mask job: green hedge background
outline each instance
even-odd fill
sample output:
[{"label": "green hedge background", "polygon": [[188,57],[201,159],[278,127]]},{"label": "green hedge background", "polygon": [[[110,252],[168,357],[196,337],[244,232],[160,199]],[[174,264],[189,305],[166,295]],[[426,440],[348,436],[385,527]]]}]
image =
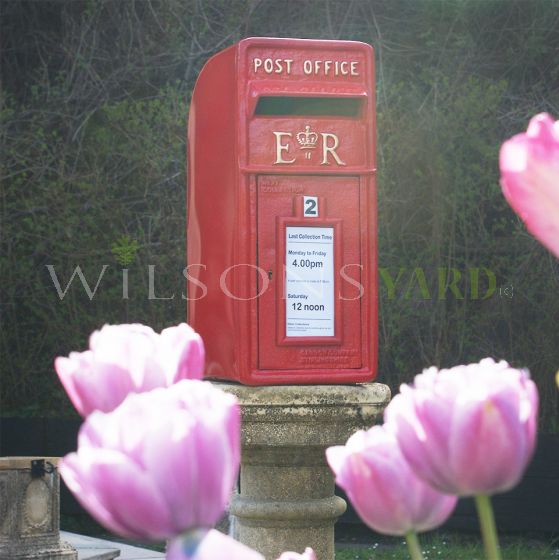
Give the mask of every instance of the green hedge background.
[{"label": "green hedge background", "polygon": [[[375,46],[378,90],[378,164],[380,300],[380,380],[395,388],[429,365],[450,366],[492,356],[530,368],[542,394],[542,429],[553,432],[559,429],[559,403],[553,375],[559,367],[559,278],[557,261],[527,233],[502,197],[498,181],[498,149],[504,139],[525,129],[531,115],[545,110],[559,119],[559,2],[552,0],[220,0],[8,1],[1,2],[1,86],[0,109],[1,174],[0,197],[0,415],[70,416],[74,413],[53,371],[53,357],[86,347],[88,334],[103,324],[139,321],[159,329],[186,319],[182,270],[185,258],[185,138],[189,100],[198,71],[212,54],[249,35],[361,40]],[[78,265],[95,294],[91,300],[77,275],[61,300],[52,279],[55,275],[63,292]],[[149,265],[153,266],[156,296],[175,299],[149,299]],[[122,298],[122,268],[129,269],[129,299]]]}]

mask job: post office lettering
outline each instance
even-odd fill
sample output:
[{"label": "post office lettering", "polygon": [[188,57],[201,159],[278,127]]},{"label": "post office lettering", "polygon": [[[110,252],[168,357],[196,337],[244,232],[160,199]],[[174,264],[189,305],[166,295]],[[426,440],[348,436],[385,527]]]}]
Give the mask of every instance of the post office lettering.
[{"label": "post office lettering", "polygon": [[262,75],[281,74],[292,75],[290,74],[319,76],[330,77],[345,77],[360,76],[360,71],[359,66],[360,62],[355,60],[336,60],[306,59],[302,61],[294,61],[294,59],[266,57],[254,57],[252,60],[252,68],[254,73]]}]

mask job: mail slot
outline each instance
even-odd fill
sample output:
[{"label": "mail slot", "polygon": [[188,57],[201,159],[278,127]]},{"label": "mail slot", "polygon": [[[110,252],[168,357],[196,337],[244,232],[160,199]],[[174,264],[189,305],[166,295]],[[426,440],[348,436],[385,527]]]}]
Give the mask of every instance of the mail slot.
[{"label": "mail slot", "polygon": [[206,377],[235,380],[245,384],[349,383],[369,381],[376,376],[377,350],[377,255],[375,160],[375,97],[373,49],[360,42],[267,38],[248,38],[213,56],[201,70],[191,100],[188,133],[187,233],[187,281],[188,321],[203,337],[206,348]]}]

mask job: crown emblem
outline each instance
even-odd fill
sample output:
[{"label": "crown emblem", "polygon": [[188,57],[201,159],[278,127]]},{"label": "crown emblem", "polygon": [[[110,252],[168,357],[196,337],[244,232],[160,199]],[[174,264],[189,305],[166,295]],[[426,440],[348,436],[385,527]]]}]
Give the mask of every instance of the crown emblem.
[{"label": "crown emblem", "polygon": [[[308,150],[316,148],[317,143],[318,139],[318,133],[310,131],[310,126],[306,124],[305,131],[301,131],[297,133],[296,137],[301,149]],[[311,153],[306,151],[305,156],[306,159],[310,159]]]}]

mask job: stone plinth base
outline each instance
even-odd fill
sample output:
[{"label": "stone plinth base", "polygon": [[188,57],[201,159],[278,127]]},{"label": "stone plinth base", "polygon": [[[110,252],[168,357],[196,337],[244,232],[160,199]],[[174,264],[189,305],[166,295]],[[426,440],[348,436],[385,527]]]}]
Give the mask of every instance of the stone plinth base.
[{"label": "stone plinth base", "polygon": [[325,449],[330,446],[344,443],[358,429],[367,428],[380,421],[383,410],[390,400],[390,392],[387,386],[377,383],[350,385],[313,385],[250,387],[231,383],[215,382],[216,386],[238,397],[242,410],[242,444],[240,492],[233,497],[230,508],[235,538],[262,553],[267,560],[274,560],[284,551],[290,550],[302,553],[307,546],[313,547],[319,560],[334,560],[334,524],[347,507],[344,500],[334,495],[334,480],[325,458]]},{"label": "stone plinth base", "polygon": [[[28,457],[0,457],[0,558],[15,560],[77,560],[77,553],[73,547],[60,541],[59,524],[59,477],[57,467],[58,458]],[[46,472],[39,469],[36,473],[32,474],[31,462],[37,459],[45,460]]]}]

